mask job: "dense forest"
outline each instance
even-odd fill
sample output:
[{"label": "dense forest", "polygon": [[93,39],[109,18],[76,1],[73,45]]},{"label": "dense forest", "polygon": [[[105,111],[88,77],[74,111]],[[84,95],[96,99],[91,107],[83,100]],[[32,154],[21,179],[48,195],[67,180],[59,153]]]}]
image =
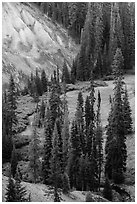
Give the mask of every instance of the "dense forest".
[{"label": "dense forest", "polygon": [[[18,166],[18,156],[15,143],[15,137],[18,133],[16,127],[18,123],[16,109],[17,111],[17,99],[19,95],[31,95],[36,103],[35,115],[34,116],[32,137],[29,146],[29,167],[32,174],[34,183],[42,182],[43,184],[54,186],[54,202],[60,201],[60,189],[62,189],[63,193],[67,193],[74,188],[80,191],[86,191],[99,192],[102,179],[102,174],[105,181],[103,194],[105,198],[112,200],[112,192],[109,181],[119,184],[124,183],[124,173],[126,169],[127,150],[126,145],[126,135],[132,132],[132,124],[131,111],[128,99],[128,95],[125,83],[124,84],[121,68],[123,61],[121,50],[118,49],[114,58],[113,63],[114,74],[115,78],[114,83],[114,96],[110,98],[111,109],[109,115],[106,130],[107,139],[105,145],[105,157],[104,159],[103,146],[103,131],[101,121],[101,115],[100,111],[101,105],[101,96],[99,90],[97,99],[95,97],[94,80],[91,76],[90,83],[90,91],[84,102],[83,96],[81,91],[78,93],[77,104],[75,112],[75,116],[71,124],[69,122],[67,98],[66,97],[66,84],[64,79],[62,89],[60,84],[59,75],[55,72],[53,77],[49,84],[44,71],[41,72],[41,77],[39,77],[36,70],[36,76],[31,75],[31,79],[29,79],[29,85],[21,94],[15,87],[14,79],[11,74],[9,87],[8,91],[3,94],[2,135],[2,150],[3,162],[7,161],[11,161],[11,168],[7,190],[6,199],[8,201],[28,201],[30,198],[25,199],[26,191],[21,185],[21,175]],[[50,96],[48,104],[42,100],[39,107],[38,104],[40,95],[50,92]],[[44,138],[43,149],[40,150],[40,137],[38,129],[44,127]],[[97,108],[95,112],[95,101],[97,100]],[[40,161],[40,156],[43,159]],[[63,97],[61,99],[61,93]]]},{"label": "dense forest", "polygon": [[[112,184],[123,184],[125,179],[127,156],[126,135],[132,132],[132,123],[131,110],[128,98],[128,94],[123,74],[125,70],[133,68],[135,63],[135,7],[134,3],[98,3],[76,2],[72,3],[50,2],[35,3],[43,13],[47,14],[50,19],[54,22],[63,25],[76,42],[80,44],[80,50],[73,62],[70,74],[65,60],[62,69],[62,75],[59,74],[59,66],[54,72],[50,80],[43,69],[40,74],[37,69],[35,75],[28,77],[26,85],[22,91],[18,90],[14,81],[14,77],[11,75],[8,89],[2,94],[2,155],[3,163],[8,161],[11,165],[10,167],[9,180],[5,197],[7,202],[31,201],[31,196],[27,197],[27,190],[21,185],[22,175],[18,166],[18,160],[19,156],[16,148],[15,139],[18,134],[17,130],[18,120],[17,114],[18,98],[25,95],[31,96],[36,106],[34,112],[34,120],[32,126],[33,129],[31,141],[29,143],[29,153],[28,166],[33,176],[33,182],[52,186],[54,190],[54,202],[61,202],[60,191],[66,194],[72,189],[82,191],[101,192],[101,187],[103,187],[102,195],[111,202],[113,198],[112,191]],[[104,144],[103,131],[101,117],[101,104],[102,100],[99,90],[96,99],[94,83],[95,78],[100,78],[108,74],[113,74],[114,83],[114,87],[112,95],[109,100],[111,106],[108,118],[108,123],[105,128],[106,134],[106,141]],[[85,101],[81,90],[78,94],[75,116],[70,124],[66,88],[67,84],[72,83],[76,81],[90,81],[90,89]],[[44,140],[40,141],[39,129],[44,128]],[[50,97],[48,102],[40,99],[43,94]],[[103,152],[103,144],[106,145]],[[41,151],[41,142],[43,146]]]},{"label": "dense forest", "polygon": [[96,77],[101,77],[112,72],[112,68],[111,66],[116,49],[119,48],[121,49],[124,60],[123,68],[126,70],[134,68],[135,62],[135,4],[132,2],[121,2],[111,3],[107,2],[103,3],[99,2],[98,3],[92,2],[76,2],[72,3],[64,2],[65,3],[57,2],[44,2],[40,3],[37,3],[41,10],[50,17],[53,21],[63,25],[64,27],[68,29],[68,33],[75,39],[77,43],[80,43],[80,50],[77,56],[74,60],[73,66],[71,72],[73,80],[77,79],[82,81],[89,80],[91,70],[93,70]]}]

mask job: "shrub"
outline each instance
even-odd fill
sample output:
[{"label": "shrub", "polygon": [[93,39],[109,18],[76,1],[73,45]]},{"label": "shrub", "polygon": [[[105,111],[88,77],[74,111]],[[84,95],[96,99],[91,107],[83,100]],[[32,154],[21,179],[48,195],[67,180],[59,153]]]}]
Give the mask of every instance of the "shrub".
[{"label": "shrub", "polygon": [[95,202],[95,198],[94,200],[93,196],[91,192],[88,192],[86,196],[86,202]]}]

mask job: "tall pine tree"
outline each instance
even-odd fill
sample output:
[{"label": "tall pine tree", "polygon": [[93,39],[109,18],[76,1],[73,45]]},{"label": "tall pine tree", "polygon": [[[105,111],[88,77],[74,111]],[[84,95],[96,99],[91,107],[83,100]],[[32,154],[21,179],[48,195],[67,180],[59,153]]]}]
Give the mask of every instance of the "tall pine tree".
[{"label": "tall pine tree", "polygon": [[29,200],[26,198],[27,194],[26,188],[21,185],[21,181],[17,170],[15,177],[15,181],[11,176],[11,174],[9,177],[6,194],[5,193],[6,202],[26,202]]},{"label": "tall pine tree", "polygon": [[56,79],[56,74],[54,74],[54,79],[52,83],[51,91],[50,100],[49,98],[49,103],[51,118],[52,126],[52,130],[54,129],[54,125],[56,120],[56,118],[60,118],[60,122],[62,123],[62,114],[63,116],[62,109],[62,103],[60,97],[60,86]]},{"label": "tall pine tree", "polygon": [[98,165],[97,163],[98,167],[98,187],[100,191],[101,172],[102,172],[103,156],[103,139],[102,137],[103,135],[101,121],[100,109],[101,105],[101,98],[99,90],[98,92],[98,102],[97,107],[96,122],[96,128],[95,135],[96,139],[97,151],[97,161]]},{"label": "tall pine tree", "polygon": [[15,202],[16,200],[16,192],[15,187],[14,180],[11,176],[10,174],[8,181],[7,190],[6,188],[7,191],[5,195],[6,202]]},{"label": "tall pine tree", "polygon": [[78,132],[80,138],[81,148],[84,154],[85,150],[85,141],[84,126],[84,112],[83,101],[83,97],[81,92],[78,93],[77,105],[76,109],[75,118],[77,124]]},{"label": "tall pine tree", "polygon": [[15,148],[15,144],[13,144],[13,148],[11,158],[11,174],[13,177],[14,178],[16,173],[18,161],[17,156],[17,152]]},{"label": "tall pine tree", "polygon": [[11,130],[9,120],[10,120],[8,106],[7,97],[7,93],[5,93],[7,92],[3,93],[2,100],[2,162],[4,162],[10,159],[11,159],[11,155],[13,147],[12,140],[12,135],[10,131]]},{"label": "tall pine tree", "polygon": [[15,83],[12,75],[11,74],[10,79],[8,93],[7,99],[8,107],[8,115],[9,119],[8,123],[10,124],[8,124],[9,128],[9,132],[11,135],[12,138],[16,132],[17,118],[16,112],[17,106],[17,102]]},{"label": "tall pine tree", "polygon": [[126,143],[126,138],[124,128],[124,123],[123,102],[122,98],[123,90],[123,86],[124,82],[123,81],[123,77],[121,71],[123,63],[123,58],[118,56],[122,56],[121,55],[117,55],[117,51],[112,65],[114,67],[115,71],[115,82],[114,93],[113,104],[109,120],[110,122],[108,128],[109,128],[107,140],[106,145],[106,162],[105,169],[106,173],[108,176],[108,178],[112,179],[117,183],[123,182],[124,178],[124,171],[126,171],[126,160],[127,156]]},{"label": "tall pine tree", "polygon": [[40,170],[40,166],[39,153],[40,148],[39,147],[40,140],[39,139],[38,128],[37,130],[38,124],[38,116],[37,114],[39,113],[36,113],[36,115],[34,119],[33,129],[32,138],[30,145],[29,164],[29,166],[32,172],[34,183],[36,183],[38,179]]},{"label": "tall pine tree", "polygon": [[42,70],[41,75],[41,83],[42,89],[42,93],[47,92],[47,81],[46,74],[44,70]]},{"label": "tall pine tree", "polygon": [[125,134],[128,134],[132,132],[132,122],[133,124],[132,119],[131,113],[132,114],[130,105],[128,97],[127,86],[125,86],[124,94],[123,99],[123,107],[124,121],[124,126]]},{"label": "tall pine tree", "polygon": [[44,126],[45,132],[44,130],[45,134],[44,148],[43,152],[44,156],[43,154],[42,170],[43,177],[44,181],[45,184],[49,184],[50,182],[49,177],[50,179],[50,162],[51,158],[52,144],[52,132],[53,132],[51,128],[50,112],[50,110],[51,109],[47,108],[47,111],[45,119],[45,128]]},{"label": "tall pine tree", "polygon": [[27,196],[27,192],[25,187],[23,185],[22,187],[20,176],[18,170],[19,169],[17,169],[15,177],[15,184],[16,198],[16,202],[27,202],[28,201]]},{"label": "tall pine tree", "polygon": [[51,157],[51,161],[50,165],[51,171],[50,179],[54,187],[54,194],[55,198],[54,201],[59,201],[59,197],[58,188],[61,186],[62,182],[62,168],[60,158],[61,153],[62,153],[60,149],[60,145],[59,136],[57,128],[57,125],[55,121],[55,125],[53,133],[52,148]]},{"label": "tall pine tree", "polygon": [[77,188],[78,187],[78,183],[79,171],[80,165],[79,167],[81,152],[82,152],[81,147],[80,140],[78,132],[77,124],[75,120],[72,123],[71,130],[71,134],[70,139],[71,147],[69,153],[68,163],[67,170],[68,168],[68,173],[70,181],[70,184],[71,188],[73,187]]},{"label": "tall pine tree", "polygon": [[61,135],[62,133],[63,148],[63,162],[64,170],[66,170],[67,163],[68,157],[69,146],[70,146],[69,142],[70,138],[69,127],[69,121],[68,114],[69,114],[68,110],[68,106],[66,97],[66,93],[64,89],[64,98],[62,103],[63,103],[64,108],[63,113],[64,111],[63,120],[62,131]]},{"label": "tall pine tree", "polygon": [[87,137],[88,132],[89,124],[90,126],[91,116],[91,107],[90,103],[89,96],[86,97],[85,106],[85,133]]}]

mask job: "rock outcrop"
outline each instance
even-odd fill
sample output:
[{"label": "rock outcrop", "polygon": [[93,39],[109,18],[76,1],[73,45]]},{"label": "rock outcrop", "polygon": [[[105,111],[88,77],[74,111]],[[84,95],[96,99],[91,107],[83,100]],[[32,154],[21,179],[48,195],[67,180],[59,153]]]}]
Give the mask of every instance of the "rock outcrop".
[{"label": "rock outcrop", "polygon": [[20,82],[25,81],[25,76],[30,74],[31,72],[35,73],[36,67],[38,70],[45,69],[47,76],[50,76],[58,64],[61,73],[62,66],[65,58],[67,63],[69,68],[70,68],[73,59],[77,52],[78,48],[72,40],[68,35],[66,30],[59,25],[54,23],[45,15],[32,3],[3,2],[2,5],[2,53],[3,75],[3,83],[8,82],[9,76],[10,73],[14,74],[14,77],[17,83]]}]

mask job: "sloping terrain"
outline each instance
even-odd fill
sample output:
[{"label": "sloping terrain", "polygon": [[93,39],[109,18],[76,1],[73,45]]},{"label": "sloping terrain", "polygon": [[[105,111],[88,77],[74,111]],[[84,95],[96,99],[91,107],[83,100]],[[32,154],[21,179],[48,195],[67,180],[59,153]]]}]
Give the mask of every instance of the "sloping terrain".
[{"label": "sloping terrain", "polygon": [[[22,182],[22,184],[24,187],[25,185],[28,192],[28,195],[31,194],[31,201],[34,202],[52,202],[54,201],[53,190],[54,189],[49,189],[46,185],[42,184],[35,184],[24,182]],[[85,200],[85,195],[82,194],[82,192],[78,192],[76,191],[71,193],[69,194],[71,195],[67,195],[61,194],[62,201],[65,202],[84,202]],[[4,197],[5,195],[5,189],[8,182],[8,178],[4,176],[3,175],[2,182],[2,191],[3,189],[2,196],[3,196],[2,200],[5,201]]]},{"label": "sloping terrain", "polygon": [[[18,143],[23,145],[20,149],[21,155],[23,161],[19,161],[19,165],[25,178],[25,177],[28,172],[27,168],[28,164],[28,151],[29,145],[24,144],[31,140],[32,129],[31,125],[33,121],[33,113],[31,108],[34,108],[36,104],[32,101],[31,97],[27,95],[22,97],[18,102],[20,103],[18,106],[18,113],[22,119],[28,115],[28,121],[29,125],[27,127],[24,131],[20,133],[20,138],[18,138]],[[120,186],[125,189],[130,194],[132,201],[135,201],[135,136],[134,131],[133,134],[127,135],[127,151],[128,155],[127,160],[127,170],[125,176],[125,184]],[[95,88],[95,94],[97,97],[97,90],[100,90],[102,102],[101,103],[101,111],[103,129],[107,123],[107,119],[109,112],[110,108],[109,101],[109,95],[114,93],[112,92],[114,86],[113,81],[106,81],[107,86],[99,86]],[[53,201],[52,192],[49,196],[45,196],[45,192],[49,193],[48,192],[48,187],[42,184],[33,184],[26,182],[23,183],[27,186],[28,192],[31,192],[32,194],[33,201]],[[134,93],[135,89],[134,85],[135,83],[135,79],[134,75],[125,75],[125,81],[127,85],[128,92],[130,105],[131,105],[133,122],[133,131],[135,126],[135,97]],[[71,122],[74,117],[76,106],[77,98],[79,90],[67,92],[67,96],[69,112],[69,118]],[[70,195],[62,195],[62,200],[69,202],[74,202],[85,201],[85,195],[81,192],[76,191],[72,191]],[[85,88],[90,82],[80,82],[77,86],[83,90],[83,94],[84,100],[89,93]],[[6,182],[7,184],[7,177],[3,177],[3,197],[4,197]],[[39,129],[40,133],[40,140],[43,141],[43,129]],[[9,167],[8,163],[5,167],[6,172]],[[7,173],[4,173],[4,168],[2,173],[7,176]],[[115,199],[118,199],[118,196],[116,194]],[[104,142],[106,137],[104,133]],[[26,104],[25,105],[20,104]],[[40,148],[43,149],[43,147]],[[27,179],[28,181],[28,176]]]},{"label": "sloping terrain", "polygon": [[8,82],[9,75],[10,73],[14,74],[14,78],[18,84],[19,81],[24,81],[26,75],[30,75],[31,72],[35,73],[36,67],[38,70],[45,69],[46,73],[48,77],[52,74],[57,65],[58,65],[61,71],[64,60],[65,59],[67,63],[69,68],[71,67],[72,61],[78,50],[78,48],[69,36],[68,37],[67,31],[60,26],[52,22],[46,15],[42,14],[38,8],[37,8],[31,3],[4,2],[2,5],[2,55],[3,75],[2,73],[3,80],[3,84]]},{"label": "sloping terrain", "polygon": [[[54,194],[53,188],[51,188],[43,184],[35,184],[26,182],[22,182],[21,184],[26,187],[27,192],[27,196],[31,195],[31,202],[54,202]],[[85,202],[86,200],[86,194],[87,196],[88,192],[77,191],[75,190],[68,193],[69,194],[64,194],[61,192],[60,191],[60,196],[61,202]],[[90,202],[91,200],[94,202],[106,202],[109,201],[101,196],[91,193],[90,194]],[[8,178],[4,176],[3,175],[2,182],[2,201],[5,201],[4,195],[5,197],[5,192],[6,186],[8,182]]]},{"label": "sloping terrain", "polygon": [[[126,140],[127,148],[127,169],[125,175],[125,184],[121,185],[130,193],[132,201],[135,201],[135,132],[134,134],[135,128],[135,76],[133,75],[125,75],[125,80],[124,80],[127,86],[128,93],[130,105],[131,106],[133,123],[133,133],[129,135],[127,135],[127,142]],[[95,96],[97,99],[97,91],[100,90],[101,96],[101,115],[103,130],[107,124],[107,120],[109,113],[110,109],[109,98],[110,95],[113,95],[113,90],[114,86],[113,81],[107,81],[105,82],[109,85],[107,86],[100,86],[95,88]],[[68,107],[69,111],[69,115],[70,121],[72,121],[75,115],[76,106],[78,94],[79,90],[75,90],[67,93]],[[82,87],[81,89],[84,100],[85,102],[86,97],[89,93],[88,91],[84,91]],[[79,82],[78,86],[84,87],[86,85],[90,83],[88,82]],[[105,132],[104,133],[104,142],[106,137]],[[95,103],[95,109],[96,107],[96,101]],[[104,144],[105,146],[105,141]]]}]

